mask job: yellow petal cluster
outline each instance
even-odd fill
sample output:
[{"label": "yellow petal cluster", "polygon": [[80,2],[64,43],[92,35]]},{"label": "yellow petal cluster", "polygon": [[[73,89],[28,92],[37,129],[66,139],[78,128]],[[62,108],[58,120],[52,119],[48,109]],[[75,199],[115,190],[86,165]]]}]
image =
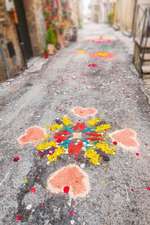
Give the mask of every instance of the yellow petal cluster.
[{"label": "yellow petal cluster", "polygon": [[87,123],[88,126],[95,126],[97,123],[101,121],[101,119],[99,118],[92,118],[88,120]]},{"label": "yellow petal cluster", "polygon": [[55,124],[53,124],[48,128],[52,131],[55,131],[60,129],[64,126],[61,124],[53,123]]},{"label": "yellow petal cluster", "polygon": [[109,144],[108,144],[104,142],[101,142],[96,144],[96,148],[99,149],[105,153],[109,155],[115,155],[116,151],[115,147],[110,147]]},{"label": "yellow petal cluster", "polygon": [[97,52],[96,55],[102,57],[107,57],[108,56],[108,52]]},{"label": "yellow petal cluster", "polygon": [[85,154],[85,157],[88,158],[89,162],[93,164],[94,165],[99,165],[101,161],[101,157],[100,156],[97,152],[92,149],[88,149]]},{"label": "yellow petal cluster", "polygon": [[102,132],[111,128],[111,125],[109,124],[103,124],[101,125],[96,127],[96,132]]},{"label": "yellow petal cluster", "polygon": [[56,142],[54,141],[50,141],[48,142],[44,142],[37,145],[36,148],[38,151],[43,151],[47,149],[52,147],[56,147]]},{"label": "yellow petal cluster", "polygon": [[79,49],[78,52],[80,54],[86,54],[87,52],[85,50]]},{"label": "yellow petal cluster", "polygon": [[64,154],[64,149],[62,147],[58,147],[54,153],[50,155],[47,156],[49,162],[52,162],[57,160],[58,158],[59,157]]},{"label": "yellow petal cluster", "polygon": [[62,119],[64,125],[67,126],[72,125],[73,124],[70,118],[66,116],[65,115]]}]

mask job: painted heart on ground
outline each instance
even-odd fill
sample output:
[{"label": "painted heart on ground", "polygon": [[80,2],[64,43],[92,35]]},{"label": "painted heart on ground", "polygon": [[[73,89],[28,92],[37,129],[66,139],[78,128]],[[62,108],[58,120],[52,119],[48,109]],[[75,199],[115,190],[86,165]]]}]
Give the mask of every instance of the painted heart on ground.
[{"label": "painted heart on ground", "polygon": [[42,128],[38,126],[33,126],[35,127],[30,127],[26,130],[24,134],[19,137],[18,140],[19,144],[24,145],[29,143],[33,143],[38,142],[44,139],[46,135],[46,131]]},{"label": "painted heart on ground", "polygon": [[[53,193],[57,194],[62,193],[66,193],[70,195],[70,197],[74,198],[75,199],[79,197],[85,197],[89,192],[90,188],[89,184],[89,180],[88,176],[79,166],[72,164],[69,165],[58,170],[52,174],[50,176],[47,181],[47,189]],[[67,192],[65,191],[66,192],[63,191],[67,189]]]},{"label": "painted heart on ground", "polygon": [[78,107],[74,107],[72,110],[73,113],[77,116],[84,118],[91,116],[93,116],[97,114],[97,110],[94,108],[86,108],[80,107],[76,106]]},{"label": "painted heart on ground", "polygon": [[135,150],[139,149],[140,144],[139,143],[137,139],[137,133],[133,130],[129,128],[127,128],[120,130],[116,131],[111,134],[110,133],[110,137],[111,137],[113,141],[115,141],[123,148],[129,150]]}]

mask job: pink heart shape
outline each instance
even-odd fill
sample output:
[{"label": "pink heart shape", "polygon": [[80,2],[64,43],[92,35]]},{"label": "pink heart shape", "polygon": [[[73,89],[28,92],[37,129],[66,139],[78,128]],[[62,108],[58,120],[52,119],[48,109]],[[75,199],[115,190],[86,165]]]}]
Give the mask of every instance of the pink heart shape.
[{"label": "pink heart shape", "polygon": [[93,116],[97,114],[97,110],[94,108],[88,108],[78,107],[79,106],[75,107],[72,109],[72,111],[75,115],[80,117],[85,118],[89,116]]},{"label": "pink heart shape", "polygon": [[24,134],[19,137],[18,140],[19,144],[24,145],[30,143],[38,142],[44,139],[46,134],[46,132],[43,128],[36,126],[32,127],[30,127],[26,130]]},{"label": "pink heart shape", "polygon": [[50,176],[47,181],[47,189],[53,193],[57,194],[62,193],[64,193],[64,188],[67,187],[69,191],[68,193],[72,198],[85,197],[88,193],[90,188],[89,187],[89,180],[88,176],[79,166],[71,164],[58,170],[52,174]]},{"label": "pink heart shape", "polygon": [[137,133],[133,130],[129,128],[127,128],[120,130],[116,131],[111,134],[110,133],[110,137],[111,137],[113,141],[115,141],[123,148],[129,150],[136,150],[138,149],[140,145],[137,139]]}]

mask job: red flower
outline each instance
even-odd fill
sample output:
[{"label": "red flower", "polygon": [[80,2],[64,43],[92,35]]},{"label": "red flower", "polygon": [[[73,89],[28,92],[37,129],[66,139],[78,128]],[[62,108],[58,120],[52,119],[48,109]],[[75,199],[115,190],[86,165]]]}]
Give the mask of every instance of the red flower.
[{"label": "red flower", "polygon": [[33,186],[30,190],[30,192],[35,193],[36,192],[36,188],[34,187]]},{"label": "red flower", "polygon": [[76,215],[76,212],[72,210],[70,211],[69,212],[69,216],[73,217],[74,216]]},{"label": "red flower", "polygon": [[80,153],[83,146],[83,142],[81,141],[79,141],[75,143],[73,142],[72,141],[69,145],[69,153],[70,155],[74,155],[76,159],[77,159]]},{"label": "red flower", "polygon": [[65,130],[66,131],[61,131],[56,133],[54,136],[55,139],[57,143],[60,143],[68,139],[68,136],[71,134],[69,132]]},{"label": "red flower", "polygon": [[103,141],[102,135],[95,132],[87,132],[84,134],[87,135],[86,139],[90,141]]},{"label": "red flower", "polygon": [[16,221],[18,222],[23,220],[23,216],[19,214],[17,214],[16,217]]},{"label": "red flower", "polygon": [[76,124],[73,128],[74,131],[83,131],[86,127],[85,123],[81,123],[80,122],[76,123]]},{"label": "red flower", "polygon": [[65,186],[63,190],[64,192],[64,193],[68,194],[70,189],[69,186]]},{"label": "red flower", "polygon": [[20,159],[20,157],[16,155],[17,156],[14,156],[13,160],[14,162],[18,162]]},{"label": "red flower", "polygon": [[96,68],[97,66],[97,64],[93,63],[91,64],[89,64],[88,67],[92,68]]},{"label": "red flower", "polygon": [[150,187],[147,187],[144,189],[150,191]]},{"label": "red flower", "polygon": [[49,55],[47,51],[45,51],[43,57],[44,55],[45,60],[46,59],[50,56]]}]

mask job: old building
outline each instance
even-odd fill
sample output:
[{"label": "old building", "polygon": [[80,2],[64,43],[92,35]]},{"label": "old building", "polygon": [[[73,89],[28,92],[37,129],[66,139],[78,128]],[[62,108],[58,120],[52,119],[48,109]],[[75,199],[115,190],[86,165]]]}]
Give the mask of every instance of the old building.
[{"label": "old building", "polygon": [[45,46],[45,29],[44,18],[43,14],[42,1],[30,0],[24,0],[20,1],[16,0],[12,1],[13,0],[0,0],[0,66],[1,70],[0,71],[0,79],[3,80],[7,79],[13,76],[19,72],[26,64],[27,60],[34,56],[40,55],[42,53]]},{"label": "old building", "polygon": [[133,22],[134,14],[135,10],[136,0],[116,0],[114,4],[115,5],[114,18],[114,26],[118,29],[119,29],[123,32],[125,32],[131,34],[132,32]]},{"label": "old building", "polygon": [[81,23],[81,13],[80,8],[81,0],[15,0],[0,0],[0,80],[4,80],[14,76],[16,74],[22,69],[26,66],[27,62],[31,57],[36,56],[42,55],[47,50],[47,54],[55,52],[55,48],[64,47],[65,38],[63,34],[65,29],[67,28],[71,20],[75,26],[79,27]]},{"label": "old building", "polygon": [[150,90],[150,2],[148,1],[138,1],[136,7],[135,17],[133,30],[134,44],[134,52],[133,61],[137,70],[142,78],[143,78],[145,86],[146,87]]},{"label": "old building", "polygon": [[91,0],[90,4],[91,14],[91,20],[94,22],[99,23],[108,22],[109,18],[108,19],[110,12],[111,14],[111,11],[113,7],[114,0]]},{"label": "old building", "polygon": [[81,12],[82,5],[82,1],[80,0],[70,0],[69,2],[70,6],[71,18],[76,26],[79,27],[82,25],[82,10]]},{"label": "old building", "polygon": [[19,42],[17,34],[16,29],[15,23],[17,23],[17,18],[15,13],[13,10],[14,5],[5,5],[5,1],[1,0],[0,3],[0,80],[4,80],[10,77],[15,74],[18,70],[22,68],[23,64],[21,49],[19,46]]}]

